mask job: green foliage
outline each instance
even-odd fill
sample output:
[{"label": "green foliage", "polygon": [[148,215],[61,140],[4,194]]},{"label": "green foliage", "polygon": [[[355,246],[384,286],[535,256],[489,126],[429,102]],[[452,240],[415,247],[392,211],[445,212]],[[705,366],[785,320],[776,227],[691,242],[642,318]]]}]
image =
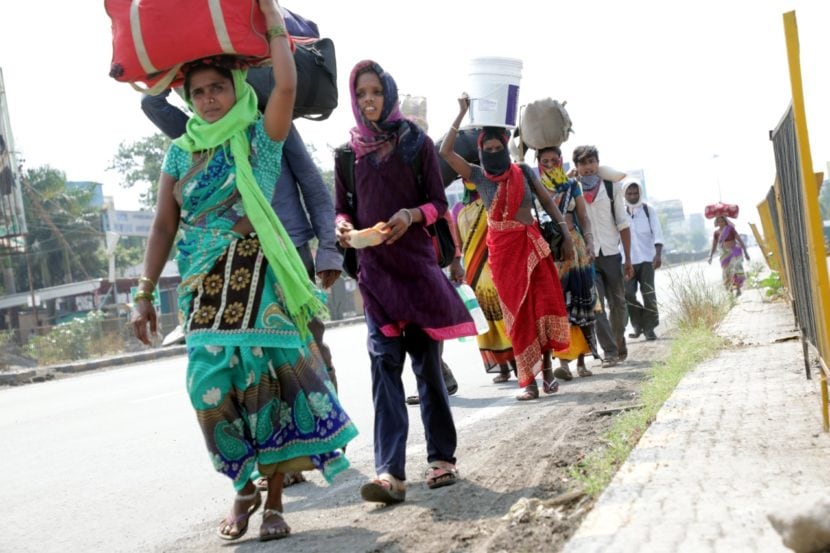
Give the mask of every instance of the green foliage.
[{"label": "green foliage", "polygon": [[15,330],[11,329],[6,330],[0,330],[0,349],[1,349],[14,342],[15,334]]},{"label": "green foliage", "polygon": [[123,270],[141,264],[143,261],[146,248],[146,239],[142,237],[122,236],[117,244],[115,252],[116,264],[117,270]]},{"label": "green foliage", "polygon": [[53,327],[47,335],[32,337],[24,347],[24,351],[30,356],[36,359],[40,365],[44,365],[86,359],[102,353],[108,348],[118,352],[123,346],[104,334],[102,330],[102,323],[104,316],[101,311],[91,311],[87,315]]},{"label": "green foliage", "polygon": [[784,287],[780,275],[777,271],[771,271],[767,276],[759,281],[759,286],[764,289],[766,297],[772,299],[783,297]]},{"label": "green foliage", "polygon": [[109,169],[117,171],[125,180],[120,184],[126,188],[131,188],[138,184],[147,186],[147,191],[141,194],[141,200],[144,206],[151,209],[155,207],[157,199],[158,183],[165,154],[170,144],[170,140],[163,133],[157,133],[130,143],[124,142],[119,145],[118,150],[110,165]]},{"label": "green foliage", "polygon": [[[32,287],[39,288],[85,279],[100,277],[106,275],[106,262],[103,250],[103,234],[101,230],[101,214],[99,209],[91,206],[92,189],[67,188],[64,173],[47,166],[29,169],[23,179],[23,198],[29,233],[26,238],[28,253],[33,275]],[[25,260],[22,256],[14,270],[17,290],[30,290]]]}]

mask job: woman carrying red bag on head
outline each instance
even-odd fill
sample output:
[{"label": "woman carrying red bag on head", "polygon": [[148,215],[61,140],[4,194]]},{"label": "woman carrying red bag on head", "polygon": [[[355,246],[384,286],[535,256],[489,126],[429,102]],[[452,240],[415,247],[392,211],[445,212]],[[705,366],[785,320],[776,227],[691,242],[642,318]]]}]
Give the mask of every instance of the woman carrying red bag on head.
[{"label": "woman carrying red bag on head", "polygon": [[749,261],[749,256],[742,240],[733,223],[726,216],[718,216],[715,220],[716,229],[714,233],[708,262],[711,264],[715,250],[719,248],[723,283],[727,291],[734,292],[736,296],[740,296],[746,277],[743,265],[743,258]]},{"label": "woman carrying red bag on head", "polygon": [[256,96],[237,60],[226,56],[198,60],[185,66],[184,97],[195,114],[187,121],[186,134],[173,141],[164,160],[158,190],[158,205],[149,238],[133,316],[134,333],[145,344],[157,329],[157,316],[152,303],[152,291],[177,237],[177,263],[183,280],[177,292],[188,350],[187,386],[214,468],[232,480],[236,493],[231,509],[216,531],[221,539],[236,540],[246,533],[251,515],[264,503],[250,476],[255,467],[269,480],[259,538],[264,541],[286,537],[291,532],[283,516],[282,490],[284,473],[316,469],[328,480],[349,466],[341,450],[358,432],[341,406],[308,326],[312,317],[326,309],[287,233],[268,202],[281,168],[282,145],[290,129],[296,85],[296,75],[289,41],[275,0],[258,0],[268,28],[271,56],[277,81],[263,114],[258,113]]}]

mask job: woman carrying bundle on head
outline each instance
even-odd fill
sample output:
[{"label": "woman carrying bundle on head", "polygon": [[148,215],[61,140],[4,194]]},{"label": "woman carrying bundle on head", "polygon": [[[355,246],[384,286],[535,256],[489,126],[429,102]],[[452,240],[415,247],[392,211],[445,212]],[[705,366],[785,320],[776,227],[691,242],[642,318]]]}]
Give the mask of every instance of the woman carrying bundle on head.
[{"label": "woman carrying bundle on head", "polygon": [[576,179],[570,178],[564,172],[560,147],[553,147],[537,149],[536,155],[541,183],[550,194],[567,222],[567,229],[574,244],[575,256],[556,263],[571,328],[569,349],[553,353],[560,360],[560,367],[554,371],[555,377],[570,381],[573,377],[568,362],[577,359],[577,373],[581,378],[593,375],[585,364],[585,355],[590,354],[598,360],[594,323],[594,310],[597,300],[593,271],[593,236],[580,185]]},{"label": "woman carrying bundle on head", "polygon": [[218,529],[220,539],[235,540],[246,534],[250,517],[263,501],[250,476],[256,467],[269,481],[259,539],[267,540],[285,537],[291,531],[283,518],[282,488],[284,472],[319,469],[327,481],[349,465],[340,451],[358,432],[340,405],[308,326],[313,317],[325,309],[319,293],[309,280],[300,257],[269,203],[281,165],[282,145],[290,126],[297,78],[290,45],[276,0],[259,0],[266,21],[276,82],[263,115],[258,114],[256,96],[233,58],[220,57],[195,61],[184,67],[184,97],[194,113],[187,123],[186,134],[173,141],[165,158],[159,183],[157,209],[148,242],[133,318],[134,334],[145,344],[157,329],[157,318],[152,302],[153,290],[177,235],[177,261],[182,280],[177,296],[188,348],[187,389],[215,468],[232,480],[236,493],[231,510]]},{"label": "woman carrying bundle on head", "polygon": [[712,244],[708,261],[710,265],[716,249],[720,249],[720,262],[722,269],[722,277],[724,286],[730,293],[734,291],[736,296],[740,296],[742,292],[742,287],[746,278],[743,263],[743,259],[749,260],[749,255],[743,242],[733,223],[725,216],[718,216],[715,220],[716,229],[713,234]]},{"label": "woman carrying bundle on head", "polygon": [[[543,387],[546,394],[558,391],[558,384],[551,368],[551,352],[568,348],[570,335],[567,314],[557,272],[547,243],[542,236],[531,209],[535,191],[547,213],[563,227],[567,224],[552,199],[528,168],[512,163],[507,148],[509,134],[504,128],[484,127],[478,141],[481,166],[469,163],[453,150],[458,127],[469,108],[469,98],[464,94],[459,100],[459,112],[441,148],[441,155],[462,178],[475,184],[488,215],[487,244],[491,271],[500,299],[507,331],[512,343],[517,366],[519,385],[525,390],[516,398],[521,401],[536,399],[540,396],[535,374],[543,372]],[[563,255],[570,259],[574,252],[570,235],[566,233],[563,242]]]}]

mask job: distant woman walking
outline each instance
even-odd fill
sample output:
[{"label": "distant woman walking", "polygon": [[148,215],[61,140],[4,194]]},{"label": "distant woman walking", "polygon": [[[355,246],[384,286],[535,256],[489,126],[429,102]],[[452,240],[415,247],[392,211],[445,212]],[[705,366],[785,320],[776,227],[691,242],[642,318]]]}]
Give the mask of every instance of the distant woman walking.
[{"label": "distant woman walking", "polygon": [[724,216],[720,216],[715,219],[716,229],[714,233],[708,262],[711,264],[715,249],[720,249],[720,261],[724,287],[730,292],[734,292],[736,296],[740,296],[742,287],[746,278],[743,263],[743,259],[749,260],[749,256],[742,240],[733,223]]}]

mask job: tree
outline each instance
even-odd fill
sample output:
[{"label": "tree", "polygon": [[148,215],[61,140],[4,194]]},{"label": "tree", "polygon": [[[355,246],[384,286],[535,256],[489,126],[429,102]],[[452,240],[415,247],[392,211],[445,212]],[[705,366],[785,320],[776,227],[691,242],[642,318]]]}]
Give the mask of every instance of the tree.
[{"label": "tree", "polygon": [[[29,233],[26,237],[27,251],[33,271],[33,287],[38,288],[72,282],[76,280],[103,277],[106,273],[106,268],[100,210],[91,206],[92,190],[67,189],[65,176],[62,172],[47,166],[28,170],[22,181],[23,199]],[[24,258],[20,257],[15,271],[16,283],[19,290],[30,289]]]},{"label": "tree", "polygon": [[126,188],[131,188],[138,184],[147,186],[147,191],[141,194],[141,201],[145,208],[152,209],[156,206],[158,183],[165,154],[170,143],[169,139],[162,133],[156,133],[131,143],[124,142],[120,144],[117,152],[111,163],[109,169],[117,171],[125,180],[120,185]]}]

